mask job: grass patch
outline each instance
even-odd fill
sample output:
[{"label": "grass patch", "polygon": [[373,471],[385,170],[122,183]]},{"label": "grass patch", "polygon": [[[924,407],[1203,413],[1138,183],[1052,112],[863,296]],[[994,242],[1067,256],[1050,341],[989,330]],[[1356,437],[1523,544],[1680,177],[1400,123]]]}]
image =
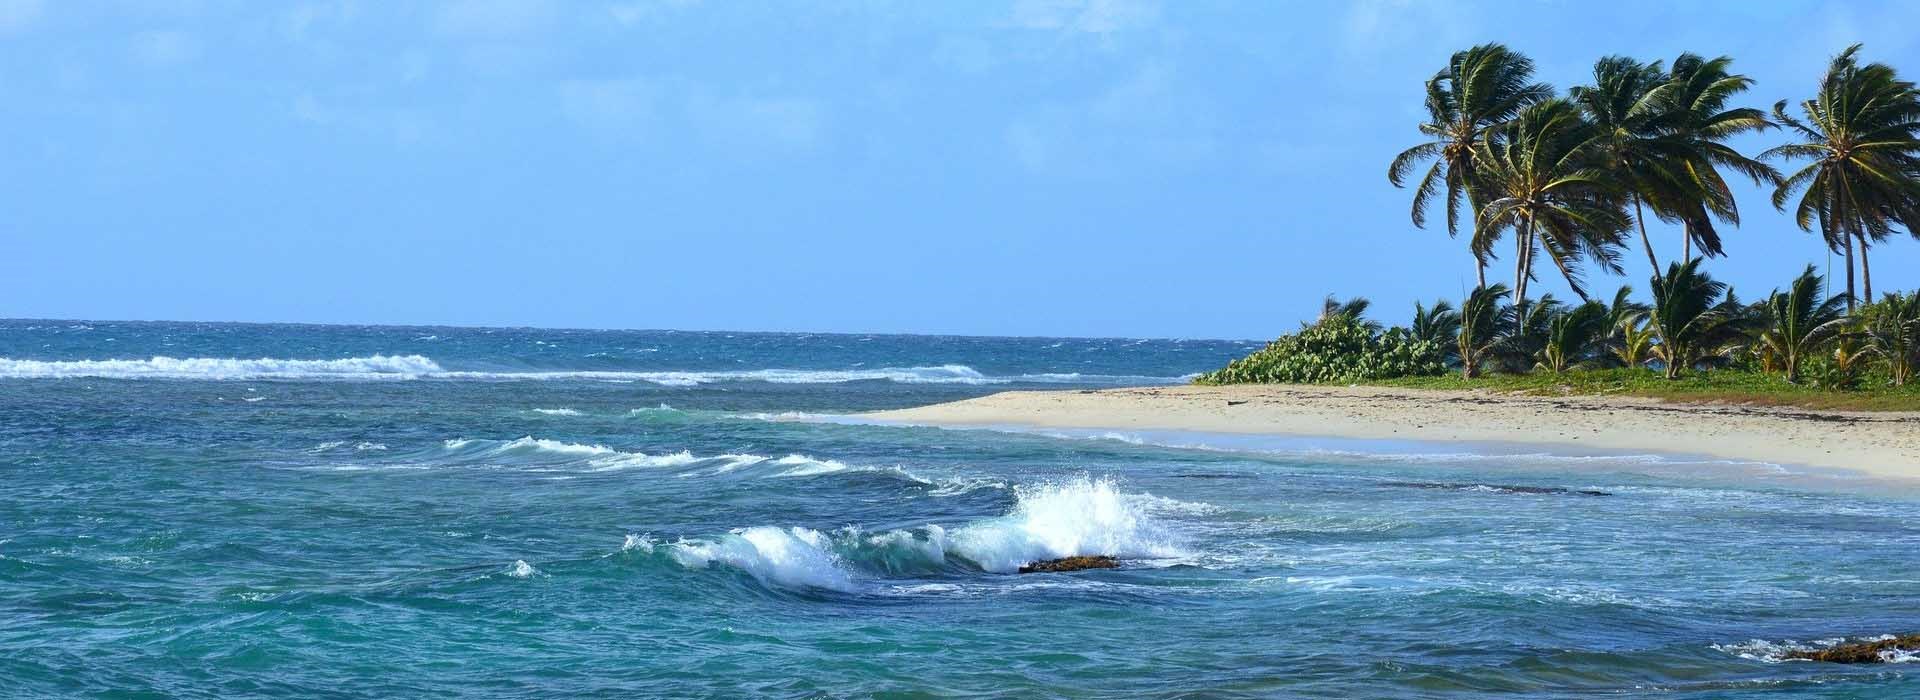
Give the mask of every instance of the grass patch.
[{"label": "grass patch", "polygon": [[1920,411],[1920,382],[1897,388],[1885,385],[1885,376],[1869,376],[1859,390],[1829,391],[1802,384],[1790,384],[1778,375],[1732,369],[1689,372],[1678,380],[1667,380],[1649,369],[1576,370],[1561,374],[1538,371],[1526,374],[1493,374],[1467,381],[1456,374],[1361,381],[1365,385],[1435,389],[1476,389],[1539,396],[1590,395],[1640,396],[1685,403],[1713,403],[1801,407],[1817,409],[1868,411]]}]

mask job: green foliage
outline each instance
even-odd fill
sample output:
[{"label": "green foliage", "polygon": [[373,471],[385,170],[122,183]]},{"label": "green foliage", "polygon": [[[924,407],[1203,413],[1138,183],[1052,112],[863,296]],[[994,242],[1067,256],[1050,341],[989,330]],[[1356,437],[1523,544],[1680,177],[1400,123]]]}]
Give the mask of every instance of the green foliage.
[{"label": "green foliage", "polygon": [[1758,337],[1756,347],[1763,356],[1763,365],[1782,369],[1789,382],[1798,382],[1803,361],[1822,344],[1840,332],[1847,321],[1844,311],[1845,296],[1827,297],[1824,292],[1824,280],[1810,264],[1784,293],[1776,289],[1763,304],[1764,314],[1761,319],[1765,324]]},{"label": "green foliage", "polygon": [[1456,336],[1457,357],[1463,378],[1471,379],[1480,376],[1485,365],[1505,339],[1506,329],[1513,314],[1512,309],[1501,304],[1509,292],[1504,285],[1496,283],[1490,287],[1477,287],[1462,304]]},{"label": "green foliage", "polygon": [[1347,313],[1332,313],[1295,334],[1283,336],[1253,354],[1230,363],[1224,368],[1201,376],[1195,381],[1202,384],[1350,382],[1390,378],[1439,374],[1446,371],[1442,346],[1434,341],[1416,338],[1406,329],[1397,327],[1385,332],[1376,332],[1362,319]]},{"label": "green foliage", "polygon": [[1602,155],[1597,148],[1598,131],[1574,104],[1562,99],[1548,99],[1529,106],[1513,120],[1496,128],[1475,150],[1474,157],[1486,203],[1479,210],[1478,227],[1470,248],[1483,259],[1491,254],[1497,238],[1509,229],[1514,233],[1516,262],[1515,303],[1525,302],[1528,282],[1533,276],[1535,251],[1543,251],[1577,295],[1586,296],[1577,265],[1587,259],[1609,272],[1620,273],[1619,254],[1631,220],[1607,173],[1595,166]]},{"label": "green foliage", "polygon": [[1880,302],[1865,306],[1861,311],[1862,327],[1868,346],[1888,365],[1890,385],[1903,386],[1911,380],[1916,367],[1920,367],[1920,290],[1904,296],[1888,292]]},{"label": "green foliage", "polygon": [[1609,308],[1600,302],[1590,301],[1565,312],[1554,314],[1548,322],[1546,337],[1537,356],[1538,366],[1556,373],[1563,373],[1575,368],[1585,366],[1594,360],[1606,329]]},{"label": "green foliage", "polygon": [[1733,311],[1737,305],[1724,285],[1697,269],[1701,260],[1696,258],[1682,263],[1671,263],[1666,274],[1653,279],[1654,304],[1650,312],[1651,326],[1659,343],[1653,350],[1653,356],[1665,365],[1664,375],[1671,380],[1715,357],[1724,357],[1729,346],[1743,337],[1745,322]]},{"label": "green foliage", "polygon": [[1425,227],[1427,207],[1433,196],[1444,193],[1448,234],[1457,234],[1461,201],[1469,199],[1475,208],[1483,200],[1474,190],[1480,178],[1473,155],[1491,128],[1510,120],[1529,105],[1552,96],[1552,87],[1531,81],[1534,65],[1531,59],[1500,44],[1483,44],[1456,53],[1425,85],[1427,120],[1418,127],[1430,139],[1399,154],[1389,166],[1388,178],[1396,187],[1405,186],[1418,163],[1433,161],[1416,184],[1411,214],[1416,227]]},{"label": "green foliage", "polygon": [[1883,240],[1900,227],[1920,236],[1920,157],[1920,91],[1912,82],[1899,79],[1894,69],[1881,63],[1859,64],[1857,43],[1833,59],[1815,97],[1800,104],[1804,121],[1789,114],[1784,100],[1774,106],[1774,119],[1787,126],[1799,141],[1768,150],[1762,157],[1810,161],[1804,167],[1781,181],[1772,196],[1774,205],[1784,211],[1797,192],[1800,196],[1793,213],[1798,227],[1811,232],[1816,221],[1830,250],[1845,250],[1848,262],[1847,297],[1854,298],[1853,251],[1857,244],[1863,252],[1869,243]]}]

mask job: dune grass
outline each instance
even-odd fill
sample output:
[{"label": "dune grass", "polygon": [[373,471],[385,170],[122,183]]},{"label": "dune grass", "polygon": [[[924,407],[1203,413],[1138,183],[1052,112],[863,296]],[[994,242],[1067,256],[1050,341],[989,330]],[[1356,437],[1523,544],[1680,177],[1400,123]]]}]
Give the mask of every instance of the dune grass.
[{"label": "dune grass", "polygon": [[1523,374],[1492,374],[1467,381],[1458,375],[1397,378],[1361,382],[1368,385],[1440,389],[1476,389],[1541,396],[1582,395],[1642,396],[1676,402],[1801,407],[1813,409],[1867,411],[1920,411],[1920,382],[1901,387],[1885,386],[1884,377],[1868,377],[1859,390],[1827,391],[1805,384],[1790,384],[1778,375],[1738,370],[1695,371],[1673,381],[1647,369],[1574,370],[1562,374],[1540,371]]}]

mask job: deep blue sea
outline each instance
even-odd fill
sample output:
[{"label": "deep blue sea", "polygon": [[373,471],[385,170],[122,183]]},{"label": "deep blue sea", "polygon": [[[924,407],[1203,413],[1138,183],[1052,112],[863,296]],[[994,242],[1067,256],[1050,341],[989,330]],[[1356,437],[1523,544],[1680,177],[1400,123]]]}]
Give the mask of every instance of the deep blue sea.
[{"label": "deep blue sea", "polygon": [[[1920,698],[1919,664],[1844,666],[1779,660],[1781,651],[1834,638],[1920,631],[1920,497],[1910,488],[1787,467],[1648,455],[1534,454],[1498,447],[1086,431],[962,430],[875,424],[848,415],[1028,388],[1067,389],[1178,382],[1256,347],[1245,342],[0,320],[0,698],[799,697]],[[1062,574],[1014,574],[1023,562],[1077,554],[1118,555],[1123,568]]]}]

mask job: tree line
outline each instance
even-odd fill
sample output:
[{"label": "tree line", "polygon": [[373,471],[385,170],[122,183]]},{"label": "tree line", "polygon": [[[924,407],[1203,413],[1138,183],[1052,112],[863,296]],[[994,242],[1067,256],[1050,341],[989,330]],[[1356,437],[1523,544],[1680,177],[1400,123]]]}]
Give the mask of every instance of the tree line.
[{"label": "tree line", "polygon": [[[1678,262],[1725,255],[1720,228],[1740,223],[1740,210],[1726,179],[1730,175],[1773,187],[1771,202],[1847,261],[1845,306],[1873,297],[1868,250],[1905,232],[1920,239],[1920,92],[1884,63],[1861,63],[1858,44],[1833,57],[1812,98],[1799,102],[1797,117],[1782,100],[1769,111],[1733,104],[1754,82],[1732,71],[1732,59],[1683,54],[1669,64],[1613,55],[1596,61],[1591,82],[1561,94],[1534,79],[1532,60],[1498,43],[1458,51],[1425,85],[1427,120],[1417,128],[1429,139],[1400,153],[1387,168],[1391,183],[1413,188],[1412,222],[1424,228],[1435,197],[1444,204],[1446,230],[1457,237],[1464,225],[1480,288],[1487,289],[1487,267],[1509,237],[1515,269],[1510,290],[1515,304],[1525,307],[1536,269],[1550,265],[1582,299],[1588,298],[1582,271],[1588,266],[1623,275],[1622,260],[1635,232],[1655,278],[1664,275],[1647,218],[1680,228]],[[1750,158],[1727,144],[1735,135],[1768,130],[1784,131],[1791,140]],[[1855,295],[1857,266],[1865,294]]]}]

